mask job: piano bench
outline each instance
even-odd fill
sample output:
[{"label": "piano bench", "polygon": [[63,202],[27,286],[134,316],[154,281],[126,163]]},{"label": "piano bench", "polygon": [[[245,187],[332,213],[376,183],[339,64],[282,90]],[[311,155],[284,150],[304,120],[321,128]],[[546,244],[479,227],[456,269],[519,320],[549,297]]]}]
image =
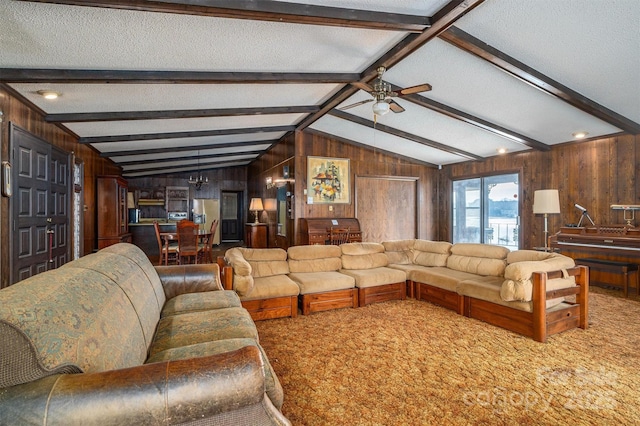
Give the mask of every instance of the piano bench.
[{"label": "piano bench", "polygon": [[632,276],[635,277],[635,287],[638,295],[640,295],[639,265],[637,264],[620,261],[616,261],[603,259],[587,258],[580,258],[575,260],[576,265],[583,265],[598,271],[618,273],[624,276],[623,288],[624,296],[628,298],[628,292],[630,280]]}]

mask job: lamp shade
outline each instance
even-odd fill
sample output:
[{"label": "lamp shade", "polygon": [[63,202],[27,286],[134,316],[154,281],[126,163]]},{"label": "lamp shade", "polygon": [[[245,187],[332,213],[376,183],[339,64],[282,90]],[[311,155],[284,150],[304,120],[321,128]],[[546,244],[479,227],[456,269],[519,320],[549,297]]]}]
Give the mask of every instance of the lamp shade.
[{"label": "lamp shade", "polygon": [[534,192],[534,196],[533,211],[534,214],[556,214],[560,213],[559,197],[558,190],[552,189],[546,189],[544,190],[538,190]]},{"label": "lamp shade", "polygon": [[250,204],[249,210],[254,211],[260,211],[264,210],[263,204],[261,198],[252,198]]}]

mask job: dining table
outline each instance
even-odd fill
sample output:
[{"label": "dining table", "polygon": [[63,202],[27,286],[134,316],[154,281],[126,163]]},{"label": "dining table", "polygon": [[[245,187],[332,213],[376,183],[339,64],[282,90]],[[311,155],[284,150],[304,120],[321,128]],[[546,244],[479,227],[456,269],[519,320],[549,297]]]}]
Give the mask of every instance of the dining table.
[{"label": "dining table", "polygon": [[[208,254],[207,256],[203,255],[202,257],[203,259],[208,258],[209,262],[213,262],[213,257],[211,253],[211,244],[208,243],[213,233],[210,230],[200,229],[198,231],[198,238],[201,244],[204,244],[203,253]],[[160,238],[162,239],[163,249],[167,253],[170,242],[174,241],[178,242],[178,234],[176,230],[172,232],[160,232]],[[166,266],[168,263],[168,256],[164,256]]]}]

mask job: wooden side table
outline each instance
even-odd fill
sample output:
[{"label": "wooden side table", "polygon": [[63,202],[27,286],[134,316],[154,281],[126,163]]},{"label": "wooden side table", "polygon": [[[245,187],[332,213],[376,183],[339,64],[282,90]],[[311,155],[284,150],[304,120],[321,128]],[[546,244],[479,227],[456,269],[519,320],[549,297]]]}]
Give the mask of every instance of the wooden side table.
[{"label": "wooden side table", "polygon": [[248,248],[268,248],[267,239],[267,223],[246,223],[245,226],[245,242]]}]

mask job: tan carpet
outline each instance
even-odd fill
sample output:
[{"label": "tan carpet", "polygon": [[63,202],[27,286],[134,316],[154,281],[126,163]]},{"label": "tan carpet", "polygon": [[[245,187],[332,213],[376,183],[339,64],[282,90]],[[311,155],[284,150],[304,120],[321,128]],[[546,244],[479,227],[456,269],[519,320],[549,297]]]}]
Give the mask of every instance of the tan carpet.
[{"label": "tan carpet", "polygon": [[364,308],[335,310],[306,316],[257,322],[261,342],[284,388],[285,398],[283,413],[296,425],[525,425],[552,424],[609,425],[640,424],[640,301],[612,296],[597,290],[590,294],[590,329],[577,329],[551,337],[548,343],[543,344],[482,322],[457,315],[453,312],[428,303],[411,300],[375,304]]}]

